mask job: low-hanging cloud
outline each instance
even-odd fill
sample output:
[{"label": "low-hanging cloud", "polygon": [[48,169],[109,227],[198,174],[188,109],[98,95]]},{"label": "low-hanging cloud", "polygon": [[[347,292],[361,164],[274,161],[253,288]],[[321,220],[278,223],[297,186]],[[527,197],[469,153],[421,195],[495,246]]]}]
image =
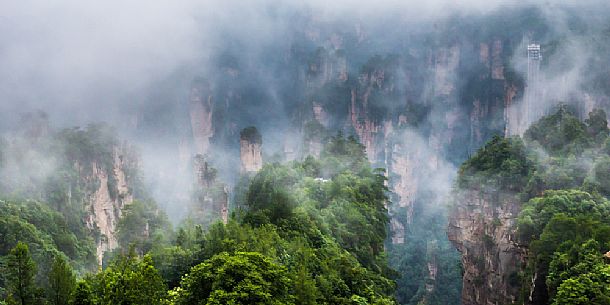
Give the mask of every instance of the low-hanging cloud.
[{"label": "low-hanging cloud", "polygon": [[[220,54],[227,53],[235,57],[249,84],[264,92],[261,105],[239,105],[245,112],[256,111],[257,118],[241,118],[244,124],[253,125],[262,121],[265,126],[256,126],[264,133],[266,153],[273,154],[281,145],[285,131],[283,127],[292,119],[286,116],[285,106],[302,102],[303,97],[295,96],[288,102],[281,93],[287,82],[269,62],[283,62],[282,54],[290,51],[294,35],[307,20],[314,20],[322,30],[350,32],[359,23],[381,44],[368,45],[367,54],[402,52],[400,42],[409,40],[409,32],[423,29],[434,31],[437,23],[451,16],[476,16],[492,12],[499,13],[506,9],[528,6],[540,8],[556,32],[566,32],[565,6],[583,14],[604,6],[604,1],[590,0],[573,3],[503,0],[496,1],[468,0],[401,1],[389,0],[366,2],[351,0],[326,1],[322,0],[292,1],[268,0],[237,1],[215,0],[93,1],[59,0],[51,2],[24,1],[0,1],[0,129],[17,124],[16,114],[38,109],[48,112],[53,123],[60,126],[81,125],[95,121],[106,121],[115,126],[120,133],[129,133],[131,127],[147,128],[141,120],[155,121],[164,130],[172,130],[172,115],[178,120],[189,120],[182,112],[188,100],[188,87],[193,77],[216,78],[218,69],[214,68]],[[182,136],[169,132],[137,138],[144,154],[145,166],[149,176],[168,174],[175,185],[168,184],[173,189],[189,189],[191,181],[170,173],[177,166],[176,145]],[[576,81],[582,74],[583,64],[576,60],[574,68],[547,79],[552,88],[561,87],[560,79],[576,86]],[[579,40],[571,40],[558,53],[573,58],[592,56]],[[444,106],[434,106],[428,120],[435,127],[445,120]],[[604,22],[599,14],[590,14],[589,23],[594,26]],[[449,169],[436,184],[445,186],[454,167]],[[147,118],[141,119],[142,108],[152,113]],[[163,147],[170,142],[174,147]],[[279,55],[270,59],[268,54]],[[349,63],[358,67],[359,63]]]},{"label": "low-hanging cloud", "polygon": [[[366,2],[347,0],[331,1],[311,0],[292,3],[277,0],[233,1],[208,0],[204,1],[87,1],[63,0],[48,2],[25,0],[21,1],[1,1],[0,6],[0,88],[1,111],[5,114],[34,109],[42,109],[51,113],[54,118],[76,122],[95,120],[112,120],[113,116],[124,112],[128,105],[142,103],[147,97],[145,92],[158,83],[179,72],[189,71],[193,75],[205,70],[205,65],[215,50],[226,46],[232,40],[242,59],[256,61],[258,52],[267,44],[280,43],[288,38],[286,29],[290,27],[297,12],[310,12],[318,18],[328,20],[355,20],[390,28],[386,16],[394,16],[399,19],[414,22],[439,18],[458,13],[484,13],[503,7],[512,7],[537,2],[504,0],[498,1],[466,0],[407,1],[393,0]],[[580,1],[578,5],[595,4],[601,1]]]}]

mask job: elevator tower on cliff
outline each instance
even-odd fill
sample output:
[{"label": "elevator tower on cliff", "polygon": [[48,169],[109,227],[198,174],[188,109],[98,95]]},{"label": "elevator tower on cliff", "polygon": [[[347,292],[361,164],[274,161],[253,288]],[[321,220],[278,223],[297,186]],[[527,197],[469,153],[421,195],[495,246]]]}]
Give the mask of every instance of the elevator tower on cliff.
[{"label": "elevator tower on cliff", "polygon": [[536,43],[532,43],[527,45],[527,63],[528,67],[527,74],[527,81],[524,98],[525,124],[523,126],[526,128],[538,119],[544,114],[544,109],[542,101],[542,92],[540,74],[540,65],[542,58],[541,48],[539,44]]}]

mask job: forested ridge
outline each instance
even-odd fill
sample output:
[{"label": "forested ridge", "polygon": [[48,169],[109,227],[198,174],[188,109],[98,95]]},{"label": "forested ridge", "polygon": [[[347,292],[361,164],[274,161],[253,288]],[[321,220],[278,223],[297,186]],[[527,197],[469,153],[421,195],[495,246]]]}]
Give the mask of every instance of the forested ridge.
[{"label": "forested ridge", "polygon": [[[125,207],[117,225],[119,249],[106,254],[103,267],[98,270],[95,261],[95,232],[87,228],[84,217],[85,201],[58,199],[65,189],[44,187],[55,181],[51,178],[36,189],[43,195],[29,200],[26,192],[3,193],[0,203],[0,253],[2,261],[1,296],[5,304],[394,304],[395,274],[388,266],[384,250],[388,221],[385,179],[382,169],[372,169],[361,146],[354,138],[340,135],[330,138],[318,160],[310,156],[301,161],[267,164],[255,175],[243,178],[248,186],[239,197],[244,199],[234,209],[227,223],[217,222],[205,227],[196,219],[187,219],[174,228],[150,198],[140,196]],[[50,139],[50,146],[69,145],[71,153],[83,153],[67,157],[65,170],[69,171],[75,160],[87,157],[88,149],[95,149],[100,141],[112,134],[97,132],[98,125],[84,130],[74,129],[62,131]]]}]

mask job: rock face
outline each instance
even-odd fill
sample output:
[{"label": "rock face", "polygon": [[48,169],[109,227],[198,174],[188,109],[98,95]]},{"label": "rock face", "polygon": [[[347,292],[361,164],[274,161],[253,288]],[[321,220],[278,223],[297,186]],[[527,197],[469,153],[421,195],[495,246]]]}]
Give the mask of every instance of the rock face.
[{"label": "rock face", "polygon": [[212,97],[210,86],[208,82],[201,80],[195,80],[192,84],[190,95],[190,116],[195,152],[198,154],[204,154],[208,153],[210,143],[210,139],[214,135],[214,131],[212,119],[213,110]]},{"label": "rock face", "polygon": [[487,194],[478,190],[463,190],[457,192],[453,209],[450,215],[448,231],[448,238],[462,254],[462,263],[464,268],[462,298],[462,305],[482,305],[511,304],[519,299],[520,284],[518,277],[518,273],[525,264],[525,250],[516,243],[515,234],[516,219],[520,211],[520,203],[514,195],[493,193]]},{"label": "rock face", "polygon": [[382,163],[385,162],[386,137],[392,129],[392,120],[385,121],[384,113],[377,113],[373,110],[379,109],[377,103],[382,102],[383,98],[391,95],[395,93],[396,88],[393,77],[389,71],[388,63],[383,62],[374,64],[372,62],[369,67],[359,75],[357,86],[350,91],[350,95],[349,114],[347,122],[347,127],[355,132],[361,142],[364,146],[368,159],[374,164],[378,162]]},{"label": "rock face", "polygon": [[127,145],[114,147],[113,152],[112,168],[110,169],[100,161],[94,161],[89,165],[91,168],[90,175],[83,177],[86,182],[92,186],[93,192],[90,196],[88,202],[89,215],[86,221],[88,227],[93,230],[99,231],[100,235],[96,238],[98,262],[101,266],[103,257],[105,252],[110,251],[118,247],[116,234],[117,224],[124,206],[133,202],[133,195],[129,184],[133,177],[128,174],[138,167],[138,160]]},{"label": "rock face", "polygon": [[[352,92],[352,100],[350,110],[351,125],[358,135],[360,142],[364,145],[368,159],[374,162],[379,159],[378,155],[383,147],[383,126],[374,121],[368,117],[366,109],[366,99],[360,109],[356,103],[356,94]],[[364,98],[369,98],[365,93]]]},{"label": "rock face", "polygon": [[505,98],[504,109],[504,120],[506,123],[505,132],[505,136],[509,136],[521,133],[521,127],[523,124],[520,119],[519,111],[518,107],[516,103],[516,98],[518,91],[515,85],[507,86]]},{"label": "rock face", "polygon": [[247,173],[253,173],[259,171],[262,167],[262,137],[258,131],[255,127],[249,127],[242,130],[240,134],[240,149],[241,171],[242,174]]},{"label": "rock face", "polygon": [[[411,224],[413,215],[415,199],[418,191],[418,180],[416,174],[416,167],[417,161],[414,159],[413,152],[410,151],[400,143],[396,143],[392,145],[391,162],[388,170],[393,178],[390,182],[390,187],[392,191],[396,196],[395,204],[397,208],[402,208],[406,210],[407,224]],[[392,234],[392,243],[397,244],[401,244],[405,242],[405,225],[395,219],[390,223]]]},{"label": "rock face", "polygon": [[504,71],[504,66],[503,47],[503,42],[499,39],[495,39],[492,45],[491,60],[491,78],[495,80],[505,80]]},{"label": "rock face", "polygon": [[324,144],[323,146],[322,140],[316,137],[313,137],[309,139],[305,139],[304,148],[304,155],[309,155],[313,156],[317,158],[321,156],[320,155],[323,149]]},{"label": "rock face", "polygon": [[439,49],[436,53],[434,67],[434,90],[435,96],[447,96],[453,94],[456,87],[456,82],[460,60],[460,48],[457,44],[450,47]]},{"label": "rock face", "polygon": [[311,88],[318,88],[329,82],[334,80],[345,81],[348,77],[348,69],[347,60],[344,53],[340,48],[342,44],[342,38],[336,34],[330,36],[328,50],[323,48],[318,49],[318,50],[307,68],[307,86]]}]

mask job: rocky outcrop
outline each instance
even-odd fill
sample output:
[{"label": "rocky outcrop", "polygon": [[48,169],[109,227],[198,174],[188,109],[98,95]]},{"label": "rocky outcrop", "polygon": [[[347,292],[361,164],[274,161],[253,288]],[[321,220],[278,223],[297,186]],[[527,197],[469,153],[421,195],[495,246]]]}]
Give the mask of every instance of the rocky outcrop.
[{"label": "rocky outcrop", "polygon": [[479,43],[479,62],[489,68],[491,72],[491,79],[496,80],[505,80],[504,70],[505,68],[504,63],[505,59],[503,43],[501,39],[496,39],[491,42],[491,49],[490,47],[490,43],[484,42]]},{"label": "rocky outcrop", "polygon": [[390,220],[390,226],[391,240],[392,244],[404,244],[405,242],[406,234],[405,230],[405,226],[400,220],[395,217],[391,217]]},{"label": "rocky outcrop", "polygon": [[92,185],[93,193],[89,196],[88,205],[89,214],[86,220],[87,226],[92,230],[100,232],[96,239],[96,251],[98,262],[101,266],[103,257],[105,252],[113,250],[118,247],[118,243],[116,235],[117,224],[121,215],[121,211],[125,205],[130,204],[133,200],[133,196],[130,184],[134,177],[129,175],[138,168],[138,160],[127,145],[119,146],[113,148],[113,159],[110,167],[104,164],[104,160],[98,160],[94,161],[90,164],[91,170],[89,175],[83,178],[88,184]]},{"label": "rocky outcrop", "polygon": [[364,146],[368,158],[371,162],[375,162],[379,160],[378,154],[381,153],[384,146],[383,144],[383,137],[382,126],[371,120],[367,118],[362,120],[358,119],[356,115],[352,115],[352,126],[356,132],[360,141]]},{"label": "rocky outcrop", "polygon": [[189,109],[192,132],[195,149],[195,153],[200,154],[204,154],[208,153],[210,144],[210,139],[214,135],[214,131],[212,117],[213,112],[212,95],[209,82],[202,80],[194,80],[191,87]]},{"label": "rocky outcrop", "polygon": [[518,300],[520,288],[518,274],[525,262],[525,250],[516,242],[515,235],[516,219],[520,210],[520,203],[514,195],[494,192],[488,193],[475,189],[456,191],[455,200],[450,216],[448,230],[448,238],[461,253],[464,272],[463,276],[462,305],[484,305],[511,304]]},{"label": "rocky outcrop", "polygon": [[441,160],[438,153],[439,145],[433,136],[427,139],[423,138],[415,132],[408,128],[400,127],[387,137],[389,142],[387,152],[388,186],[391,192],[391,197],[392,204],[389,210],[393,219],[390,224],[393,244],[405,243],[406,231],[415,221],[417,205],[424,205],[428,208],[433,208],[437,204],[436,200],[425,194],[429,193],[432,188],[437,194],[443,191],[447,186],[435,185],[439,182],[447,183],[446,172],[439,170]]},{"label": "rocky outcrop", "polygon": [[434,241],[428,241],[426,245],[427,256],[425,288],[427,293],[423,298],[420,304],[428,304],[428,296],[433,292],[436,287],[436,280],[438,272],[439,267],[438,266],[437,257],[439,249],[438,248],[438,243],[435,239]]},{"label": "rocky outcrop", "polygon": [[304,142],[304,155],[310,155],[314,157],[319,158],[323,149],[324,144],[322,143],[322,139],[321,139],[317,137],[311,137],[313,138],[305,139]]},{"label": "rocky outcrop", "polygon": [[247,173],[253,173],[259,171],[262,167],[262,137],[258,131],[255,127],[249,127],[242,130],[240,134],[240,150],[241,172],[242,174]]}]

